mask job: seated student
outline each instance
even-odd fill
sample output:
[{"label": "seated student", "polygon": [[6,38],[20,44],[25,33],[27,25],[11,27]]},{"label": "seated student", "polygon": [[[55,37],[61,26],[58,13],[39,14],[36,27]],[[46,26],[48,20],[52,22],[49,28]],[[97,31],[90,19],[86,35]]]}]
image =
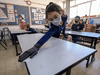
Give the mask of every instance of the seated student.
[{"label": "seated student", "polygon": [[[72,25],[71,30],[74,31],[82,31],[83,29],[83,28],[82,24],[79,23],[80,19],[79,15],[78,17],[77,15],[75,18],[75,23]],[[77,39],[81,38],[79,37],[78,37],[74,35],[73,34],[72,38]],[[74,43],[78,42],[76,41],[78,40],[73,40]]]},{"label": "seated student", "polygon": [[30,31],[33,33],[38,33],[34,30],[36,29],[30,28],[30,24],[28,23],[29,24],[25,24],[24,27],[25,30]]},{"label": "seated student", "polygon": [[21,55],[19,57],[18,61],[21,62],[24,60],[29,57],[32,58],[37,54],[42,45],[46,43],[50,38],[52,36],[58,38],[59,38],[61,32],[65,26],[66,24],[67,19],[67,15],[62,15],[60,11],[61,11],[57,4],[53,3],[50,2],[48,6],[47,4],[46,11],[46,18],[50,23],[50,27],[48,31],[49,32],[45,32],[47,33],[39,40],[37,42],[33,47],[26,51]]},{"label": "seated student", "polygon": [[19,24],[21,29],[24,29],[25,21],[23,17],[21,16],[23,15],[18,15],[19,20],[20,18],[20,23]]},{"label": "seated student", "polygon": [[82,26],[83,29],[84,27],[84,23],[82,19],[81,18],[80,23]]}]

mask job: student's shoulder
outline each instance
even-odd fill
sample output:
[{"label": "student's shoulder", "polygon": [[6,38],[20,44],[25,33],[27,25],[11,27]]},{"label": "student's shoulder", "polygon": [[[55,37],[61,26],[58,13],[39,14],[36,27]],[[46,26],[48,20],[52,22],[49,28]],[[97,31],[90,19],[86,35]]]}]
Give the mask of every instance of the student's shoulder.
[{"label": "student's shoulder", "polygon": [[23,19],[20,21],[25,22],[25,20]]}]

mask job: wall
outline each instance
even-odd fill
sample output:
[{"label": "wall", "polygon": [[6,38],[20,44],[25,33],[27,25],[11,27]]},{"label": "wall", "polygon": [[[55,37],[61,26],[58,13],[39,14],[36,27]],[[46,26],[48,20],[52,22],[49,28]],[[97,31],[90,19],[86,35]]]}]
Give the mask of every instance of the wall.
[{"label": "wall", "polygon": [[[63,5],[62,0],[29,0],[32,2],[43,4],[45,5],[34,4],[32,3],[29,7],[34,7],[41,8],[45,9],[46,8],[45,4],[46,5],[50,3],[48,2],[53,2],[58,4],[59,5],[63,8]],[[29,6],[25,3],[27,2],[23,2],[26,0],[0,0],[1,3],[6,3],[18,5]],[[30,8],[29,8],[29,12],[30,20],[30,25],[31,23],[32,25],[31,20]]]},{"label": "wall", "polygon": [[[53,2],[58,4],[62,7],[63,7],[62,2],[61,0],[31,0],[29,1],[34,2],[47,5],[49,2]],[[26,2],[23,1],[25,0],[0,0],[0,2],[5,3],[7,3],[19,5],[27,6]],[[46,6],[35,4],[34,5],[32,2],[31,7],[35,7],[44,8],[44,10]]]}]

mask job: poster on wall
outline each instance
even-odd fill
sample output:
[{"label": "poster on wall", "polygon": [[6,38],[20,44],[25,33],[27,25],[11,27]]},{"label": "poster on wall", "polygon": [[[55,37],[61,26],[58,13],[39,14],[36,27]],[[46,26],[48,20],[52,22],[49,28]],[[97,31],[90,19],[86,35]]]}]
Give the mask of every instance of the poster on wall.
[{"label": "poster on wall", "polygon": [[35,22],[37,25],[39,21],[35,21]]},{"label": "poster on wall", "polygon": [[8,18],[9,22],[15,22],[15,18],[14,14],[8,14]]},{"label": "poster on wall", "polygon": [[36,9],[32,9],[32,12],[35,13],[36,13]]},{"label": "poster on wall", "polygon": [[4,4],[0,4],[1,9],[2,8],[5,8],[5,5]]},{"label": "poster on wall", "polygon": [[38,20],[38,17],[34,17],[34,20]]},{"label": "poster on wall", "polygon": [[41,8],[37,8],[37,12],[41,12]]},{"label": "poster on wall", "polygon": [[7,4],[7,10],[8,14],[13,13],[14,13],[14,9],[13,5],[9,4]]},{"label": "poster on wall", "polygon": [[1,8],[0,9],[0,18],[7,18],[7,17]]},{"label": "poster on wall", "polygon": [[41,17],[44,15],[41,13],[37,14]]},{"label": "poster on wall", "polygon": [[45,14],[43,14],[43,19],[45,19]]},{"label": "poster on wall", "polygon": [[42,12],[44,15],[45,11],[46,10],[42,10],[41,14]]},{"label": "poster on wall", "polygon": [[38,16],[38,13],[34,13],[34,16]]},{"label": "poster on wall", "polygon": [[43,17],[39,17],[39,20],[43,20]]}]

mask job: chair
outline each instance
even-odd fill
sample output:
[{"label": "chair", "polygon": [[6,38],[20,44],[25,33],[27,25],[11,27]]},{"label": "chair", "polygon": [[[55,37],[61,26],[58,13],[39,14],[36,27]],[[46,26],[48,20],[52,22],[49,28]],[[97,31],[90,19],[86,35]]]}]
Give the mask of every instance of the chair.
[{"label": "chair", "polygon": [[[5,42],[3,38],[3,31],[0,30],[0,43],[7,50],[7,48],[5,46],[7,46],[7,44]],[[5,46],[3,44],[5,44]],[[2,44],[2,43],[4,43]]]},{"label": "chair", "polygon": [[5,41],[5,37],[8,36],[10,40],[11,38],[11,33],[8,27],[4,27],[3,29],[3,33],[4,39]]},{"label": "chair", "polygon": [[96,24],[95,32],[98,33],[100,33],[100,23]]}]

